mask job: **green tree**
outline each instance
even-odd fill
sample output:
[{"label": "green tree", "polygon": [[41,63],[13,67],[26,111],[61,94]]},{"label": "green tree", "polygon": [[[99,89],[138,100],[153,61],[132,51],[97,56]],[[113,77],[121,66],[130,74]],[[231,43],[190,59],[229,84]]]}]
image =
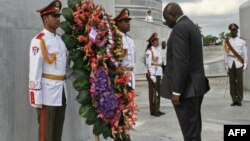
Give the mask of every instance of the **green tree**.
[{"label": "green tree", "polygon": [[214,36],[210,34],[211,35],[204,36],[203,38],[203,42],[204,46],[214,45],[215,44],[217,39],[219,38],[215,36]]}]

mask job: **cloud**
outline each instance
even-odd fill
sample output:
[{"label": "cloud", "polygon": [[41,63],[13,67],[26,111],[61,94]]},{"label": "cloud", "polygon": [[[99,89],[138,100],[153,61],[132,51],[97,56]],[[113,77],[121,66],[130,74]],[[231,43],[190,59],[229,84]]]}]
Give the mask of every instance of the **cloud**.
[{"label": "cloud", "polygon": [[220,15],[229,14],[238,13],[239,7],[243,2],[248,1],[246,0],[202,0],[202,1],[195,3],[186,2],[186,1],[180,4],[185,14],[190,15],[200,16],[215,15]]},{"label": "cloud", "polygon": [[190,16],[190,20],[191,18],[196,24],[197,22],[202,29],[201,30],[203,35],[207,35],[211,34],[215,36],[217,36],[222,32],[229,32],[228,29],[228,25],[231,23],[235,23],[239,25],[238,21],[238,14],[231,14],[230,16],[226,15],[221,15],[213,16],[215,15],[201,16]]},{"label": "cloud", "polygon": [[[239,6],[248,0],[175,0],[175,2],[179,4],[183,10],[184,14],[187,15],[187,16],[201,27],[203,35],[206,35],[211,34],[217,37],[219,33],[224,32],[228,32],[227,26],[231,23],[234,23],[239,24]],[[168,0],[163,0],[163,9],[167,3],[171,1]]]}]

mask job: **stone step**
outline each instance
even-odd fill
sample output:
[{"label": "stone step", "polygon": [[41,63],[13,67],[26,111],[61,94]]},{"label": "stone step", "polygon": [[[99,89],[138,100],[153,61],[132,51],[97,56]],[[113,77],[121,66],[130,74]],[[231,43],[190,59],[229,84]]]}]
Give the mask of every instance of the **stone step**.
[{"label": "stone step", "polygon": [[218,46],[203,46],[203,51],[223,51],[224,49],[222,45]]},{"label": "stone step", "polygon": [[224,52],[222,51],[205,51],[207,52],[203,52],[203,55],[204,57],[209,56],[217,56],[224,55]]}]

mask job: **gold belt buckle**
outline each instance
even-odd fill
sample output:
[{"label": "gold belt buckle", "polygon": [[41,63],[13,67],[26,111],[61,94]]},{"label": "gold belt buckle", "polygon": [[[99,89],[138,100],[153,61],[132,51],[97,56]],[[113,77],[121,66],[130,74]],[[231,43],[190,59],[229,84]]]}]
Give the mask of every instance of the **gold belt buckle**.
[{"label": "gold belt buckle", "polygon": [[125,71],[133,71],[134,67],[125,67]]}]

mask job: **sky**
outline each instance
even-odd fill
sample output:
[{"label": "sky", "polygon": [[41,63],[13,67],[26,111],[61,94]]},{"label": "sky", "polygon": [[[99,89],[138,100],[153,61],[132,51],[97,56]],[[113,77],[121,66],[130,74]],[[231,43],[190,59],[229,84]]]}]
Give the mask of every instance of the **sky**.
[{"label": "sky", "polygon": [[239,25],[239,7],[244,3],[248,1],[249,0],[171,0],[162,0],[163,4],[163,8],[165,7],[168,2],[174,2],[178,3],[181,7],[185,15],[187,15],[193,22],[198,24],[202,29],[201,30],[203,35],[205,36],[210,34],[214,36],[219,36],[219,33],[224,32],[229,32],[228,29],[228,25],[231,23],[235,23]]}]

